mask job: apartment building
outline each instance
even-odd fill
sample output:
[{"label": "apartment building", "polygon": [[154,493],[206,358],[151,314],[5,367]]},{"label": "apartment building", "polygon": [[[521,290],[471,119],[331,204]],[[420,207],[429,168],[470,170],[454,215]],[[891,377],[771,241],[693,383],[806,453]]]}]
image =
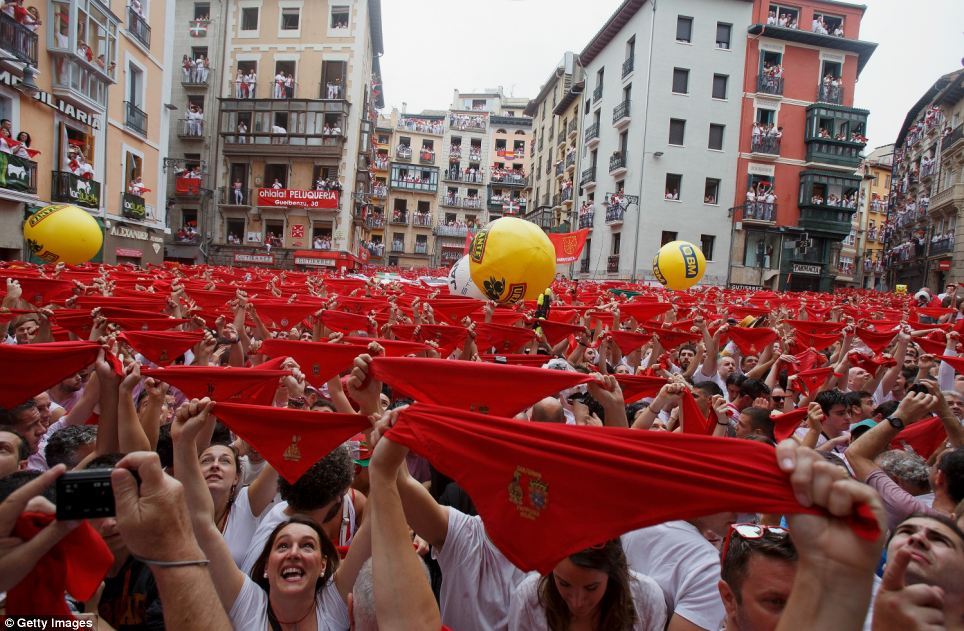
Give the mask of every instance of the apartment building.
[{"label": "apartment building", "polygon": [[741,35],[751,23],[752,3],[742,0],[681,0],[670,4],[626,0],[578,55],[587,79],[581,112],[586,141],[582,150],[578,194],[575,203],[593,232],[579,267],[584,277],[653,279],[650,262],[661,245],[678,238],[701,246],[708,261],[703,283],[720,285],[726,282],[731,228],[726,202],[735,194],[732,174],[736,171],[739,143],[740,100],[747,40]]},{"label": "apartment building", "polygon": [[[894,145],[888,144],[877,148],[864,158],[859,171],[862,175],[858,211],[854,216],[853,229],[853,258],[852,285],[867,289],[885,289],[884,243],[885,227],[893,161]],[[845,246],[841,256],[841,263],[838,267],[838,279],[848,271],[845,258],[850,252],[845,239]]]},{"label": "apartment building", "polygon": [[166,150],[170,113],[165,107],[171,52],[167,35],[173,16],[167,3],[157,0],[141,3],[139,11],[120,0],[101,2],[97,0],[55,0],[35,6],[39,23],[32,27],[5,13],[0,14],[0,118],[7,119],[14,138],[25,132],[30,136],[29,147],[0,155],[0,256],[6,260],[27,259],[36,261],[23,243],[21,227],[24,218],[49,203],[72,203],[89,211],[104,231],[104,246],[93,260],[101,262],[161,263],[164,237],[166,183],[162,176],[162,157]]},{"label": "apartment building", "polygon": [[[574,52],[566,52],[537,95],[526,107],[525,114],[532,117],[533,131],[530,153],[531,165],[529,186],[527,190],[529,209],[526,217],[548,231],[566,231],[580,227],[591,227],[589,217],[573,211],[576,175],[578,171],[582,133],[581,96],[585,87],[584,73]],[[598,134],[598,128],[592,131],[594,139]],[[587,129],[586,138],[591,134]]]},{"label": "apartment building", "polygon": [[[780,2],[754,1],[752,21],[745,38],[747,74],[743,77],[739,136],[740,154],[736,174],[729,284],[753,288],[830,291],[840,270],[842,243],[850,235],[862,178],[856,173],[866,141],[867,110],[854,107],[854,86],[860,72],[877,46],[859,39],[860,22],[866,7],[832,0]],[[853,253],[843,260],[845,267],[854,263]]]},{"label": "apartment building", "polygon": [[941,290],[948,281],[960,282],[964,276],[964,240],[955,237],[964,230],[960,212],[964,205],[964,180],[962,173],[964,158],[964,70],[958,70],[940,77],[909,111],[898,135],[894,151],[886,234],[886,264],[890,274],[890,284],[905,284],[913,292],[923,286]]},{"label": "apartment building", "polygon": [[214,152],[218,162],[206,166],[214,171],[217,206],[208,261],[223,264],[261,264],[296,269],[355,268],[363,262],[359,259],[362,228],[352,219],[370,192],[371,134],[375,126],[375,110],[383,105],[378,76],[378,57],[383,51],[379,0],[332,0],[311,4],[296,0],[231,0],[225,3],[220,29],[226,29],[223,55],[211,64],[222,68],[216,116],[207,119],[218,128]]}]

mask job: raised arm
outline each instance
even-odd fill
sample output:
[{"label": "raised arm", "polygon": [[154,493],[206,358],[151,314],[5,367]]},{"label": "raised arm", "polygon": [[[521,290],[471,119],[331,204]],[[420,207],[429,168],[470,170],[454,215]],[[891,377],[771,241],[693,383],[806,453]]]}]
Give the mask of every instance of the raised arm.
[{"label": "raised arm", "polygon": [[[845,455],[853,470],[856,480],[866,481],[870,474],[878,468],[874,461],[877,456],[888,449],[889,445],[900,431],[887,421],[883,421],[862,435],[847,448]],[[929,410],[933,409],[937,402],[937,397],[929,394],[911,392],[906,395],[899,405],[893,416],[899,419],[907,426],[919,420]]]},{"label": "raised arm", "polygon": [[118,395],[117,418],[118,444],[120,453],[129,453],[137,451],[147,451],[151,450],[151,444],[140,422],[133,397],[133,390],[141,382],[140,365],[133,361],[128,368],[125,377],[120,384]]}]

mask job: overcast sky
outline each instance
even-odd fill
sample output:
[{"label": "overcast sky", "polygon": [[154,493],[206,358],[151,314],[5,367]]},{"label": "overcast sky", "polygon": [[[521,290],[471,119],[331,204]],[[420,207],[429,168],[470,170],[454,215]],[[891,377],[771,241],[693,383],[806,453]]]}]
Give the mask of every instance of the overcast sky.
[{"label": "overcast sky", "polygon": [[[533,98],[567,49],[579,53],[621,2],[617,0],[382,0],[385,53],[381,61],[387,110],[407,104],[408,112],[449,107],[454,89],[470,91],[503,86],[507,95]],[[868,8],[861,25],[861,39],[880,44],[859,78],[854,106],[871,110],[868,126],[869,149],[893,141],[908,110],[941,74],[960,68],[964,50],[964,0],[928,0],[916,4],[901,0],[865,0]]]}]

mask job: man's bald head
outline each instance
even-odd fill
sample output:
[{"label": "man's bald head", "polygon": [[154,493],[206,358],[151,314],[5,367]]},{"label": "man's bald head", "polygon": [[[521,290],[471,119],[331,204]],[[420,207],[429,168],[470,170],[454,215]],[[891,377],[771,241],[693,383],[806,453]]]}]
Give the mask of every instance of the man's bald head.
[{"label": "man's bald head", "polygon": [[533,405],[531,413],[531,422],[537,422],[565,424],[566,419],[561,402],[556,397],[546,397]]}]

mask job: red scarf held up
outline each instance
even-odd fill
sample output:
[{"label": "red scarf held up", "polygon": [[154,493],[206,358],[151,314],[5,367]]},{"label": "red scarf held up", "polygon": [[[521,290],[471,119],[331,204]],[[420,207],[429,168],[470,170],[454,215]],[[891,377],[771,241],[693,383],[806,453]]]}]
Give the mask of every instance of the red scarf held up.
[{"label": "red scarf held up", "polygon": [[351,368],[353,361],[357,356],[368,352],[367,345],[341,344],[274,339],[267,339],[262,344],[260,352],[270,357],[291,357],[298,363],[307,380],[316,387],[320,387],[333,377]]},{"label": "red scarf held up", "polygon": [[333,331],[349,334],[358,331],[364,331],[371,333],[371,324],[367,316],[346,312],[327,309],[320,313],[320,320],[325,327]]},{"label": "red scarf held up", "polygon": [[918,337],[913,340],[925,353],[932,355],[940,355],[944,353],[946,349],[946,339],[932,339],[928,337]]},{"label": "red scarf held up", "polygon": [[796,373],[797,378],[793,383],[793,389],[810,397],[814,396],[817,390],[833,373],[833,369],[829,367],[825,367],[802,371]]},{"label": "red scarf held up", "polygon": [[368,352],[367,347],[369,343],[374,342],[380,345],[384,350],[387,357],[400,357],[412,354],[424,353],[429,347],[423,343],[400,340],[394,340],[382,338],[373,338],[344,336],[341,341],[355,345],[361,345],[367,349],[363,352]]},{"label": "red scarf held up", "polygon": [[615,342],[624,356],[638,350],[652,339],[652,333],[637,333],[628,331],[614,330],[609,331],[604,334],[612,338]]},{"label": "red scarf held up", "polygon": [[624,401],[627,405],[643,398],[655,397],[659,391],[668,381],[667,378],[642,375],[615,375],[615,379],[619,384],[623,394]]},{"label": "red scarf held up", "polygon": [[373,360],[371,370],[374,377],[404,391],[418,401],[461,408],[497,416],[513,416],[542,399],[577,385],[593,381],[593,377],[583,373],[512,365],[427,358],[379,358]]},{"label": "red scarf held up", "polygon": [[[561,558],[638,528],[674,520],[683,520],[723,511],[821,514],[821,509],[801,507],[796,501],[787,475],[778,469],[773,447],[753,441],[729,440],[712,437],[607,427],[569,426],[521,422],[417,403],[403,410],[387,437],[426,457],[436,468],[456,481],[473,497],[491,540],[513,564],[525,571],[550,572]],[[860,506],[849,523],[862,538],[875,540],[880,528],[869,506]],[[591,496],[608,508],[592,520],[585,520],[585,501]]]},{"label": "red scarf held up", "polygon": [[478,300],[469,298],[471,299],[453,299],[429,301],[433,311],[438,316],[443,320],[454,325],[459,325],[465,316],[470,316],[482,310],[484,303]]},{"label": "red scarf held up", "polygon": [[[26,576],[7,593],[5,616],[62,616],[74,619],[64,600],[64,592],[68,593],[77,600],[83,602],[93,597],[114,561],[114,557],[104,541],[85,520],[43,555]],[[17,517],[11,536],[28,542],[55,519],[53,514],[26,512]]]},{"label": "red scarf held up", "polygon": [[145,377],[153,377],[178,389],[189,398],[201,398],[208,397],[219,402],[245,402],[266,405],[272,403],[279,379],[290,374],[288,370],[269,370],[253,368],[239,368],[200,366],[174,366],[165,368],[141,368],[141,374]]},{"label": "red scarf held up", "polygon": [[128,331],[121,333],[118,337],[127,343],[151,362],[160,366],[165,366],[169,365],[203,339],[205,331],[197,330],[195,331]]},{"label": "red scarf held up", "polygon": [[96,342],[71,341],[19,345],[11,344],[0,344],[0,365],[5,367],[0,394],[0,407],[11,408],[23,403],[29,399],[92,364],[97,358],[100,347]]},{"label": "red scarf held up", "polygon": [[709,417],[705,416],[697,405],[695,398],[690,390],[686,389],[682,394],[680,404],[681,408],[680,413],[680,421],[682,425],[682,432],[685,434],[692,434],[704,436],[712,434],[714,429],[715,419],[715,414],[711,409]]},{"label": "red scarf held up", "polygon": [[511,326],[517,324],[524,318],[524,314],[509,310],[498,309],[491,315],[491,323]]},{"label": "red scarf held up", "polygon": [[12,278],[19,281],[22,292],[21,299],[34,305],[40,307],[55,303],[61,303],[71,296],[75,290],[72,281],[33,277],[17,277],[5,273],[0,276],[0,282],[5,289],[6,285],[5,278]]},{"label": "red scarf held up", "polygon": [[281,329],[289,329],[298,325],[321,307],[320,303],[316,304],[299,302],[289,303],[282,301],[259,300],[252,303],[256,312],[268,328],[276,330]]},{"label": "red scarf held up", "polygon": [[888,367],[896,365],[896,360],[879,355],[872,357],[868,357],[861,353],[854,351],[847,354],[849,362],[852,366],[862,368],[872,375],[876,375],[878,370],[882,367]]},{"label": "red scarf held up", "polygon": [[553,358],[549,355],[531,354],[483,354],[479,357],[485,362],[502,363],[495,361],[497,357],[504,359],[506,364],[521,366],[527,366],[540,368]]},{"label": "red scarf held up", "polygon": [[814,350],[808,348],[799,353],[793,355],[797,361],[786,366],[787,371],[789,375],[795,374],[799,372],[812,369],[822,365],[826,362],[826,357],[820,353]]},{"label": "red scarf held up", "polygon": [[658,302],[631,302],[619,304],[619,309],[621,314],[635,319],[639,323],[645,322],[656,318],[672,309],[673,304],[668,302],[664,303]]},{"label": "red scarf held up", "polygon": [[153,329],[158,330],[168,330],[172,328],[189,322],[189,320],[181,318],[165,317],[148,318],[144,317],[107,317],[108,321],[126,330],[140,331]]},{"label": "red scarf held up", "polygon": [[644,325],[641,328],[650,333],[658,335],[661,346],[666,350],[670,351],[686,343],[696,343],[701,339],[701,335],[692,333],[679,331]]},{"label": "red scarf held up", "polygon": [[890,448],[903,450],[908,446],[918,455],[927,460],[947,439],[946,429],[938,416],[931,416],[903,428],[890,444]]},{"label": "red scarf held up", "polygon": [[476,345],[479,350],[487,351],[493,347],[499,352],[505,353],[516,352],[535,338],[535,332],[529,328],[518,327],[481,322],[475,325],[476,339]]},{"label": "red scarf held up", "polygon": [[771,420],[774,424],[774,435],[778,443],[779,442],[786,439],[793,435],[796,430],[803,421],[808,415],[808,409],[804,406],[778,416],[771,416]]},{"label": "red scarf held up", "polygon": [[256,405],[216,402],[212,413],[226,425],[256,449],[286,481],[293,484],[315,463],[354,435],[371,427],[371,423],[365,415],[355,414],[331,413]]},{"label": "red scarf held up", "polygon": [[898,333],[896,330],[892,331],[878,332],[861,327],[857,327],[856,331],[857,337],[863,341],[875,354],[880,354],[891,342]]},{"label": "red scarf held up", "polygon": [[779,339],[777,332],[771,328],[754,328],[730,327],[726,332],[726,334],[740,350],[743,355],[756,355],[760,353],[770,344]]},{"label": "red scarf held up", "polygon": [[796,331],[811,334],[838,334],[848,325],[844,322],[833,322],[817,320],[789,320],[783,320],[783,323],[789,325]]},{"label": "red scarf held up", "polygon": [[571,335],[576,335],[586,331],[584,326],[559,322],[551,320],[539,320],[538,324],[542,331],[547,341],[554,346]]},{"label": "red scarf held up", "polygon": [[[392,333],[401,338],[414,341],[436,342],[443,357],[452,353],[456,347],[463,344],[468,334],[468,330],[463,327],[436,324],[408,325],[396,324],[392,326]],[[415,338],[415,329],[419,329],[419,337]]]},{"label": "red scarf held up", "polygon": [[797,331],[794,334],[795,345],[802,350],[812,348],[817,351],[820,351],[830,347],[840,339],[840,334],[814,334]]}]

